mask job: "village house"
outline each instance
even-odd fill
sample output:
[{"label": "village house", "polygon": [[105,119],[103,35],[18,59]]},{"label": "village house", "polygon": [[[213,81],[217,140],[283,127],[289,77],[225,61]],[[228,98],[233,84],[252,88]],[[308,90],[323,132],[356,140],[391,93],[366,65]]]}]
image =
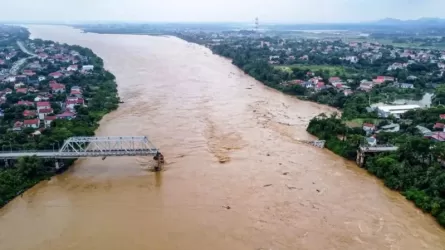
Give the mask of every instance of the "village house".
[{"label": "village house", "polygon": [[49,57],[48,54],[44,53],[40,53],[37,55],[39,59],[43,61],[47,59]]},{"label": "village house", "polygon": [[30,76],[34,76],[36,73],[31,70],[23,70],[23,75]]},{"label": "village house", "polygon": [[392,82],[394,81],[394,77],[384,76],[379,76],[375,79],[373,79],[373,82],[377,84],[381,84],[387,81],[391,81]]},{"label": "village house", "polygon": [[38,128],[40,127],[40,120],[38,119],[27,119],[29,120],[24,120],[23,125],[24,123],[24,127],[37,129]]},{"label": "village house", "polygon": [[63,84],[58,83],[54,81],[51,81],[53,82],[49,82],[51,83],[49,84],[52,90],[52,93],[64,93],[65,91],[65,85]]},{"label": "village house", "polygon": [[27,94],[28,93],[28,89],[26,88],[18,88],[17,90],[16,88],[16,93],[20,93]]},{"label": "village house", "polygon": [[39,109],[38,112],[39,119],[42,120],[48,115],[53,113],[54,112],[52,108],[45,108],[43,109]]},{"label": "village house", "polygon": [[76,114],[67,110],[68,111],[66,111],[61,114],[56,115],[57,119],[61,119],[70,120],[75,118],[76,116]]},{"label": "village house", "polygon": [[41,101],[43,102],[37,102],[37,109],[38,111],[42,109],[50,109],[51,107],[50,103],[45,101]]},{"label": "village house", "polygon": [[63,76],[64,75],[60,72],[52,72],[54,73],[51,73],[48,75],[54,79],[57,79]]},{"label": "village house", "polygon": [[445,124],[443,123],[441,123],[437,122],[433,127],[433,129],[440,130],[444,132],[445,132]]},{"label": "village house", "polygon": [[364,123],[362,129],[363,127],[363,129],[366,133],[368,135],[372,134],[376,129],[376,126],[374,124],[370,123]]},{"label": "village house", "polygon": [[364,80],[365,81],[361,81],[361,83],[359,87],[359,89],[366,92],[371,91],[374,86],[373,82]]},{"label": "village house", "polygon": [[330,84],[334,85],[334,83],[341,82],[341,79],[338,77],[330,77],[328,80]]},{"label": "village house", "polygon": [[15,105],[31,106],[34,106],[35,104],[33,102],[29,101],[25,101],[21,100],[22,101],[17,101],[19,102]]},{"label": "village house", "polygon": [[350,89],[345,89],[343,92],[343,93],[345,96],[349,96],[354,93],[353,92],[351,89]]},{"label": "village house", "polygon": [[35,103],[36,102],[47,101],[50,99],[48,96],[38,95],[38,96],[34,98]]},{"label": "village house", "polygon": [[36,111],[30,110],[24,110],[23,115],[25,118],[31,118],[36,116]]},{"label": "village house", "polygon": [[5,95],[12,94],[13,93],[12,89],[8,88],[7,87],[4,91]]},{"label": "village house", "polygon": [[90,71],[94,70],[94,66],[92,65],[83,65],[82,68],[83,71]]},{"label": "village house", "polygon": [[399,83],[399,87],[403,89],[414,89],[414,85],[409,83]]},{"label": "village house", "polygon": [[44,119],[44,124],[45,128],[47,128],[51,127],[51,123],[55,120],[56,120],[56,116],[46,116]]},{"label": "village house", "polygon": [[71,65],[69,66],[68,66],[66,70],[69,71],[77,71],[78,69],[78,65]]},{"label": "village house", "polygon": [[12,130],[15,131],[21,131],[23,126],[23,122],[19,121],[18,121],[14,123],[13,128]]},{"label": "village house", "polygon": [[39,82],[47,80],[46,79],[46,77],[44,76],[38,76],[38,80]]}]

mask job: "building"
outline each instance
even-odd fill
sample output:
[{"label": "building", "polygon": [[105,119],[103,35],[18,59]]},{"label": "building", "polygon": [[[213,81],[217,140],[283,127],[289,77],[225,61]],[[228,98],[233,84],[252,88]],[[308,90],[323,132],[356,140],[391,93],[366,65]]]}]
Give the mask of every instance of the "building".
[{"label": "building", "polygon": [[78,69],[78,65],[71,65],[69,66],[68,66],[66,70],[69,71],[77,71]]},{"label": "building", "polygon": [[52,90],[52,93],[64,93],[65,91],[65,85],[63,84],[58,83],[54,81],[55,82],[50,83],[50,86]]},{"label": "building", "polygon": [[414,89],[414,85],[409,83],[399,83],[399,87],[403,89]]},{"label": "building", "polygon": [[20,101],[16,104],[18,105],[29,106],[34,106],[34,103],[30,101]]},{"label": "building", "polygon": [[94,70],[94,66],[92,65],[83,65],[82,68],[83,71],[90,71]]},{"label": "building", "polygon": [[28,128],[32,128],[36,129],[39,128],[40,124],[40,120],[38,119],[32,119],[28,120],[24,120],[24,126]]},{"label": "building", "polygon": [[38,111],[42,109],[50,109],[51,107],[50,103],[49,102],[45,102],[46,101],[42,102],[37,102],[37,109]]},{"label": "building", "polygon": [[57,119],[61,119],[70,120],[75,118],[76,116],[76,114],[72,112],[68,111],[65,111],[64,113],[56,115]]},{"label": "building", "polygon": [[47,116],[44,118],[44,122],[45,128],[49,128],[50,127],[52,122],[55,120],[56,120],[56,116]]},{"label": "building", "polygon": [[39,109],[38,112],[39,119],[42,120],[47,116],[50,114],[52,114],[54,112],[52,108],[46,108],[42,109]]},{"label": "building", "polygon": [[377,106],[376,109],[379,117],[384,118],[386,118],[392,115],[398,118],[402,114],[410,110],[412,110],[420,108],[420,106],[418,105],[390,105],[386,106]]},{"label": "building", "polygon": [[363,129],[366,133],[367,135],[371,134],[376,130],[376,126],[374,124],[368,123],[364,123],[362,129],[363,127]]},{"label": "building", "polygon": [[36,115],[36,111],[30,110],[24,110],[23,115],[25,118],[29,118],[37,116]]},{"label": "building", "polygon": [[51,73],[48,75],[55,79],[57,79],[63,76],[64,75],[60,72],[55,72]]},{"label": "building", "polygon": [[378,132],[380,133],[381,132],[385,132],[390,133],[399,132],[400,130],[400,125],[398,124],[388,124],[390,125],[382,126]]}]

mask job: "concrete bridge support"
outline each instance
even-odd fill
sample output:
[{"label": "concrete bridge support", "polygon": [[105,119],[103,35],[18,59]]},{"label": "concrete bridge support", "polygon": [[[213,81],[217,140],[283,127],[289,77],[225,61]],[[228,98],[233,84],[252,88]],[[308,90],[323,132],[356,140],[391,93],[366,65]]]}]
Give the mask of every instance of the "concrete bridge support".
[{"label": "concrete bridge support", "polygon": [[357,155],[356,162],[358,166],[363,167],[365,163],[365,153],[359,150],[357,150]]}]

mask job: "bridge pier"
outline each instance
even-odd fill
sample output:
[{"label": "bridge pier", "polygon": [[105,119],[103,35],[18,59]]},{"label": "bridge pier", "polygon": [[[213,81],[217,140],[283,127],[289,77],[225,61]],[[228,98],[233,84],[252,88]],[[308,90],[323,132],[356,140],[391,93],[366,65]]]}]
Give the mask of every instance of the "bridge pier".
[{"label": "bridge pier", "polygon": [[356,162],[358,166],[363,167],[365,163],[365,153],[359,150],[357,150],[357,155]]}]

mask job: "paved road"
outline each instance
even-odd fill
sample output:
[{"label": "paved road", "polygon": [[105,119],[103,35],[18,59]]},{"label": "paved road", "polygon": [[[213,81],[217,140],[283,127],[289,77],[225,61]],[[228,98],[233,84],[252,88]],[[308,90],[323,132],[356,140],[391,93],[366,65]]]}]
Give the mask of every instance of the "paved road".
[{"label": "paved road", "polygon": [[31,56],[27,58],[23,58],[19,60],[14,63],[10,70],[10,74],[12,75],[16,75],[23,65],[26,63],[27,59],[37,57],[37,55],[31,52],[25,47],[21,41],[17,41],[17,44],[22,51],[27,54]]},{"label": "paved road", "polygon": [[17,44],[22,51],[27,54],[34,57],[38,57],[36,56],[38,55],[31,52],[24,46],[23,42],[19,41],[17,41]]}]

